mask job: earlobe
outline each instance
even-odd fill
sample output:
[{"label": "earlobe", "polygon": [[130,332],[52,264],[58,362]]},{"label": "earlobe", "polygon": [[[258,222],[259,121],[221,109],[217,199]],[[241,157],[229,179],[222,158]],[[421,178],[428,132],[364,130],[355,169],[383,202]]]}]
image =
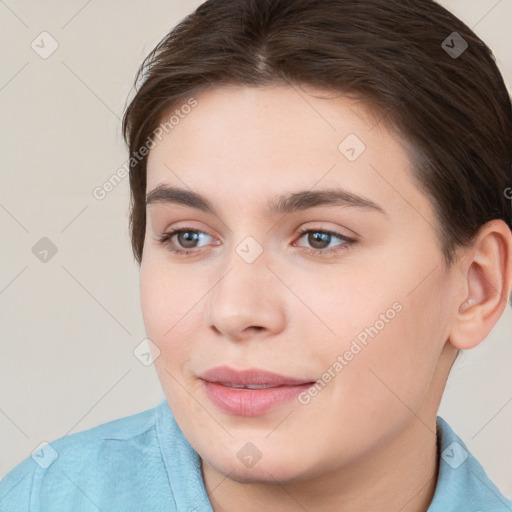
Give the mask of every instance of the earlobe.
[{"label": "earlobe", "polygon": [[472,248],[468,251],[459,268],[464,287],[467,291],[463,301],[458,305],[451,331],[449,340],[452,345],[459,349],[466,350],[478,346],[488,335],[498,321],[508,303],[508,298],[512,284],[512,234],[508,226],[501,220],[495,220],[489,222],[482,228],[476,241]]}]

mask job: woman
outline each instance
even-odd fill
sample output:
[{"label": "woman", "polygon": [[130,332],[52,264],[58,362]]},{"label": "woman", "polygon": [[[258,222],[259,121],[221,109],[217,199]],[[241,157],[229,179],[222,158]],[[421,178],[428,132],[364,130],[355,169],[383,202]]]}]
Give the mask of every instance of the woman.
[{"label": "woman", "polygon": [[144,78],[124,115],[124,132],[130,152],[131,222],[133,252],[140,265],[141,304],[152,357],[166,398],[158,407],[56,440],[14,468],[1,482],[1,510],[106,510],[247,511],[258,510],[359,511],[363,510],[443,512],[465,510],[509,511],[511,506],[461,440],[437,412],[449,372],[459,352],[476,347],[484,340],[505,310],[512,285],[512,220],[507,191],[512,184],[512,108],[506,87],[488,48],[467,26],[433,1],[421,0],[207,0],[162,40],[141,66],[137,78]]}]

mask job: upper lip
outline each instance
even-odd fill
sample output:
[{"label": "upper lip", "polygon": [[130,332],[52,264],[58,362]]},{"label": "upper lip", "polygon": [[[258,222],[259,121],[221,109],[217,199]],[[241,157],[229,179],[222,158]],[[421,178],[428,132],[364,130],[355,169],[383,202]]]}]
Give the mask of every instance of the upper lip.
[{"label": "upper lip", "polygon": [[314,382],[307,379],[300,379],[278,374],[266,370],[255,368],[239,370],[226,366],[218,366],[210,369],[199,375],[199,378],[206,381],[223,384],[229,384],[237,386],[254,385],[279,386],[290,386],[310,383]]}]

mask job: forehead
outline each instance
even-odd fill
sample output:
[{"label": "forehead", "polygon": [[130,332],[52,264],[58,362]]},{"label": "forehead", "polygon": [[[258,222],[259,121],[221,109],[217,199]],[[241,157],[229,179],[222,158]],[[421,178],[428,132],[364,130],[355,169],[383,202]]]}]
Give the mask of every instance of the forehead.
[{"label": "forehead", "polygon": [[263,206],[267,204],[269,196],[296,190],[338,186],[371,199],[380,204],[393,203],[396,208],[403,208],[407,203],[399,204],[399,194],[419,203],[425,202],[425,198],[412,181],[409,158],[400,136],[378,121],[378,116],[361,102],[317,89],[286,86],[252,87],[225,86],[204,91],[194,97],[196,104],[193,108],[180,110],[179,103],[163,119],[164,123],[173,113],[175,117],[173,127],[165,131],[149,154],[147,165],[147,192],[164,183],[189,188],[211,198],[214,202],[229,199],[247,207],[247,200],[259,202]]},{"label": "forehead", "polygon": [[[172,150],[175,158],[205,157],[208,150],[211,159],[221,156],[223,162],[236,159],[243,160],[250,156],[268,160],[277,159],[284,155],[287,162],[301,161],[306,157],[312,158],[315,164],[322,156],[339,155],[339,144],[349,134],[356,137],[371,150],[382,149],[385,145],[389,152],[402,149],[399,144],[389,144],[387,129],[375,118],[379,115],[359,101],[318,89],[287,86],[246,87],[232,85],[208,89],[193,97],[196,103],[192,109],[186,106],[189,99],[185,98],[164,115],[161,124],[165,128],[163,138],[151,152],[150,159]],[[164,123],[172,118],[172,126]]]}]

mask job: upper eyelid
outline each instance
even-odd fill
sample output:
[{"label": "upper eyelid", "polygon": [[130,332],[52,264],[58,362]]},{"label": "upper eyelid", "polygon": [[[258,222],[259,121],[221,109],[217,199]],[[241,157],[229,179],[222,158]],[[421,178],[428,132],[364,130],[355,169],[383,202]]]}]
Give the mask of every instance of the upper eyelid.
[{"label": "upper eyelid", "polygon": [[198,228],[184,226],[186,227],[181,227],[173,228],[169,230],[167,230],[164,232],[173,236],[178,233],[181,232],[191,232],[204,234],[213,238],[217,238],[212,235],[206,231]]}]

